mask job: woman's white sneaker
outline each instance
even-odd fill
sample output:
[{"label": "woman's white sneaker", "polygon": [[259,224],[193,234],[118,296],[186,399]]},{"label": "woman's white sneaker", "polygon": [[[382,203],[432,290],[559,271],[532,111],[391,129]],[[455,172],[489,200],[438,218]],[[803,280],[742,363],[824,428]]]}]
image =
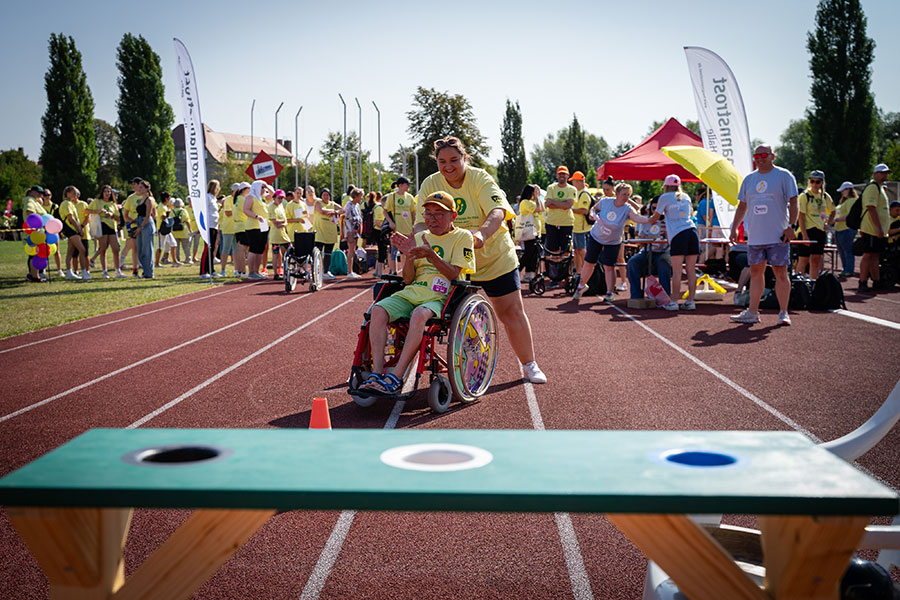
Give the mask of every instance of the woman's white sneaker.
[{"label": "woman's white sneaker", "polygon": [[523,365],[523,368],[525,375],[529,382],[533,383],[542,384],[547,382],[547,378],[534,360]]}]

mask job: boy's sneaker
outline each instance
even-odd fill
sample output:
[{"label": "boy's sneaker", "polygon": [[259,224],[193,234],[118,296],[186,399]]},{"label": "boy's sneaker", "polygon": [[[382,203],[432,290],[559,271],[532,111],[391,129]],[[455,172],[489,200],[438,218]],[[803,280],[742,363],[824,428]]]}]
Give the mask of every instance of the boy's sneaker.
[{"label": "boy's sneaker", "polygon": [[535,361],[532,361],[523,365],[524,373],[529,382],[533,383],[542,384],[547,382],[547,377],[540,369]]},{"label": "boy's sneaker", "polygon": [[102,278],[105,279],[110,279],[110,277],[107,270],[104,270],[102,273]]},{"label": "boy's sneaker", "polygon": [[777,325],[782,326],[791,326],[791,320],[789,314],[785,311],[781,311],[783,312],[779,312]]},{"label": "boy's sneaker", "polygon": [[82,273],[81,278],[84,282],[85,281],[91,280],[91,276],[89,271],[87,270],[83,270]]},{"label": "boy's sneaker", "polygon": [[678,301],[671,300],[673,301],[668,302],[663,308],[668,311],[677,311],[679,310],[679,306],[677,302]]},{"label": "boy's sneaker", "polygon": [[687,301],[686,301],[682,304],[681,308],[685,310],[692,310],[690,311],[696,310],[696,306],[695,301],[689,300]]},{"label": "boy's sneaker", "polygon": [[611,292],[607,292],[604,297],[604,301],[611,303],[615,300],[615,294]]},{"label": "boy's sneaker", "polygon": [[583,285],[579,285],[576,290],[573,296],[573,299],[577,301],[578,300],[582,297],[587,288],[587,286]]},{"label": "boy's sneaker", "polygon": [[737,315],[731,315],[730,318],[733,322],[750,324],[759,322],[759,313],[753,313],[748,309],[746,309]]}]

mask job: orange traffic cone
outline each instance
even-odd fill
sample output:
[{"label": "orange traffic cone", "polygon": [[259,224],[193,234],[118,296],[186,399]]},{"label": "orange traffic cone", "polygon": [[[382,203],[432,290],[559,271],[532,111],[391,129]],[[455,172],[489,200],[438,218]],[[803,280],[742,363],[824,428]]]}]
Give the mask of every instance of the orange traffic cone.
[{"label": "orange traffic cone", "polygon": [[330,419],[328,404],[326,398],[314,398],[310,422],[309,429],[319,429],[330,430],[332,429]]}]

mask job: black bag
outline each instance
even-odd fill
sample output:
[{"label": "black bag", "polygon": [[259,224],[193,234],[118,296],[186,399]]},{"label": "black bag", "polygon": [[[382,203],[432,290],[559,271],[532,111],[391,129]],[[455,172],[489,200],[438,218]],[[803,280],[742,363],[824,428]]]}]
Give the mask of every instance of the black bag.
[{"label": "black bag", "polygon": [[812,291],[809,307],[810,310],[832,310],[841,308],[846,309],[843,291],[840,281],[833,273],[821,273],[817,279]]},{"label": "black bag", "polygon": [[160,225],[158,232],[161,235],[166,235],[171,233],[174,222],[174,217],[168,217],[161,220]]},{"label": "black bag", "polygon": [[804,310],[808,308],[811,302],[812,292],[809,282],[805,279],[798,278],[791,281],[791,288],[789,300],[789,310]]},{"label": "black bag", "polygon": [[871,185],[878,185],[873,182],[869,182],[860,195],[855,201],[846,217],[846,224],[848,228],[856,230],[860,229],[863,214],[862,205],[862,196]]},{"label": "black bag", "polygon": [[[587,286],[583,293],[583,296],[601,296],[605,295],[607,291],[605,275],[604,271],[598,263],[598,268],[595,268],[587,284]],[[580,274],[578,278],[580,285]]]},{"label": "black bag", "polygon": [[780,307],[776,294],[774,287],[772,288],[765,288],[769,291],[763,295],[760,301],[759,307],[762,309],[773,310],[778,310]]},{"label": "black bag", "polygon": [[852,245],[852,252],[854,256],[863,256],[865,249],[865,243],[863,237],[857,237],[854,241]]},{"label": "black bag", "polygon": [[175,211],[172,218],[173,222],[172,227],[172,231],[183,231],[184,227],[181,217],[181,211]]}]

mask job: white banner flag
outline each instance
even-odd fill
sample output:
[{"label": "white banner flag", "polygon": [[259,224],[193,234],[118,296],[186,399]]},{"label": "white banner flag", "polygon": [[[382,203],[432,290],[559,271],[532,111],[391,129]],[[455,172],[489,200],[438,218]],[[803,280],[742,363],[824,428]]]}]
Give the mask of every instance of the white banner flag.
[{"label": "white banner flag", "polygon": [[205,142],[202,124],[195,76],[190,55],[182,42],[175,37],[174,41],[177,63],[177,70],[182,102],[187,185],[192,209],[203,240],[209,245],[209,221],[207,203],[207,178],[205,158]]},{"label": "white banner flag", "polygon": [[[704,147],[723,156],[734,165],[744,178],[753,170],[752,153],[748,124],[742,97],[734,74],[722,58],[708,49],[697,47],[684,47],[692,83]],[[719,233],[713,232],[714,237],[728,237],[725,233],[730,230],[736,207],[714,192],[713,196],[717,215],[721,229]]]}]

